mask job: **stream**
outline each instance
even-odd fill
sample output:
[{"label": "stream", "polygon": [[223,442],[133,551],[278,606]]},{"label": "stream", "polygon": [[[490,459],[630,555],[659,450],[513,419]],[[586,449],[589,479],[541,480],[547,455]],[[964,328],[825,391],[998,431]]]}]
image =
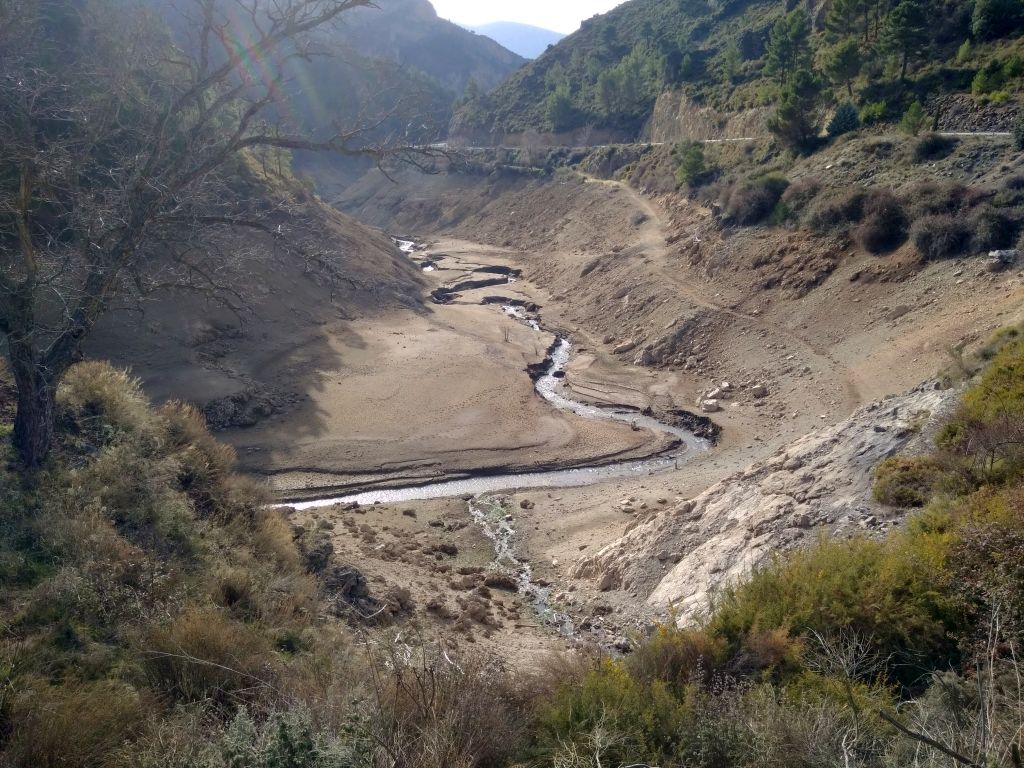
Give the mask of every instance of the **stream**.
[{"label": "stream", "polygon": [[[550,603],[551,588],[533,581],[530,564],[516,554],[516,532],[512,524],[514,518],[499,495],[525,489],[582,487],[613,479],[649,475],[678,467],[692,456],[709,448],[709,442],[683,429],[630,409],[591,405],[566,397],[561,386],[573,349],[570,339],[558,336],[552,347],[542,372],[535,380],[535,391],[554,407],[588,419],[614,420],[630,424],[635,429],[645,429],[669,435],[676,439],[676,447],[658,457],[569,469],[479,476],[406,487],[372,490],[340,497],[287,505],[300,510],[355,503],[361,505],[392,504],[424,500],[461,497],[467,501],[470,514],[494,545],[496,565],[508,569],[515,577],[521,594],[529,601],[543,623],[556,629],[563,635],[572,636],[575,630],[571,617],[554,609]],[[540,333],[544,333],[539,316],[523,307],[508,303],[501,306],[502,313]],[[436,265],[416,258],[417,245],[413,240],[393,238],[397,246],[425,269]],[[506,275],[507,283],[514,282],[518,273]],[[452,290],[447,286],[434,292]]]},{"label": "stream", "polygon": [[[568,411],[584,418],[612,420],[628,423],[637,429],[646,429],[671,435],[678,441],[678,447],[654,458],[616,462],[595,466],[533,472],[486,475],[406,487],[373,490],[327,499],[290,504],[294,509],[303,510],[353,503],[361,505],[390,504],[445,498],[474,497],[487,493],[512,492],[525,489],[582,487],[613,479],[649,475],[678,467],[694,455],[709,448],[709,443],[686,430],[657,420],[633,410],[595,406],[571,399],[559,391],[565,368],[571,358],[572,344],[568,339],[558,338],[543,373],[534,384],[537,393],[559,410]],[[537,319],[517,313],[520,308],[507,306],[503,311],[542,332]]]}]

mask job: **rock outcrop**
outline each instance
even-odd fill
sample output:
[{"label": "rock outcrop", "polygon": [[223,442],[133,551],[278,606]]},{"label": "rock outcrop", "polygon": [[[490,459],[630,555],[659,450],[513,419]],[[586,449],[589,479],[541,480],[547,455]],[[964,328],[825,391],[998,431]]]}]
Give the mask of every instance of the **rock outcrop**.
[{"label": "rock outcrop", "polygon": [[621,589],[646,596],[647,608],[660,613],[673,609],[680,624],[690,623],[706,608],[714,591],[737,581],[778,553],[814,540],[819,531],[842,537],[857,532],[880,535],[903,519],[899,512],[882,510],[871,496],[871,473],[879,461],[900,451],[913,451],[927,440],[928,429],[956,400],[957,392],[930,385],[865,406],[840,424],[808,434],[769,458],[716,484],[696,498],[652,510],[634,521],[621,539],[575,564],[573,577],[593,580],[601,591]]}]

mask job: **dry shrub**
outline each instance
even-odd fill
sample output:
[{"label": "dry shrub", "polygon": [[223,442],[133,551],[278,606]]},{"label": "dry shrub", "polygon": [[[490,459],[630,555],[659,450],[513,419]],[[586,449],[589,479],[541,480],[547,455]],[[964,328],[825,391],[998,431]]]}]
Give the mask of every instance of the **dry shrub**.
[{"label": "dry shrub", "polygon": [[498,660],[481,656],[459,657],[451,652],[421,648],[408,655],[408,649],[391,646],[377,663],[389,673],[376,678],[376,694],[380,714],[367,725],[374,731],[372,739],[384,749],[390,764],[412,768],[486,768],[507,763],[522,747],[526,734],[526,703],[508,671]]},{"label": "dry shrub", "polygon": [[929,260],[936,260],[962,255],[968,248],[971,241],[971,230],[961,218],[951,215],[927,215],[915,221],[911,229],[911,240],[923,257]]},{"label": "dry shrub", "polygon": [[880,253],[893,249],[906,239],[907,219],[900,203],[890,191],[882,189],[868,191],[863,203],[863,218],[859,226],[854,229],[853,234],[856,241],[866,250],[872,253]]},{"label": "dry shrub", "polygon": [[126,742],[140,733],[144,729],[146,707],[138,691],[124,683],[116,681],[102,681],[87,683],[64,682],[58,687],[39,681],[22,681],[23,688],[15,695],[12,705],[11,731],[6,753],[11,765],[38,768],[96,768],[107,765],[109,756]]},{"label": "dry shrub", "polygon": [[252,536],[252,544],[257,554],[271,557],[281,568],[294,572],[302,572],[302,559],[294,539],[294,531],[279,509],[271,508],[264,508],[257,511],[254,521],[254,530]]},{"label": "dry shrub", "polygon": [[741,225],[753,225],[765,220],[771,215],[788,186],[789,182],[783,177],[770,175],[752,181],[739,184],[732,187],[723,203],[725,220]]},{"label": "dry shrub", "polygon": [[925,181],[906,188],[902,193],[908,215],[913,220],[929,215],[948,214],[961,210],[968,198],[968,190],[963,185],[953,182]]},{"label": "dry shrub", "polygon": [[968,226],[973,234],[972,241],[972,249],[976,252],[984,252],[1011,248],[1016,240],[1019,227],[1019,222],[1004,212],[989,206],[982,206],[972,212]]},{"label": "dry shrub", "polygon": [[209,701],[221,705],[264,697],[273,692],[276,674],[276,663],[268,644],[253,628],[226,618],[221,612],[213,609],[191,609],[180,616],[168,627],[154,631],[149,638],[145,652],[144,665],[154,688],[184,702],[198,702]]},{"label": "dry shrub", "polygon": [[814,177],[805,177],[790,184],[782,195],[781,200],[792,212],[798,213],[804,210],[820,193],[822,186],[820,180]]},{"label": "dry shrub", "polygon": [[107,442],[112,435],[122,434],[134,437],[140,452],[143,447],[137,440],[144,440],[147,448],[153,444],[161,431],[160,420],[151,409],[138,380],[130,377],[126,371],[115,369],[106,362],[90,361],[77,364],[67,371],[58,390],[57,399],[66,419],[75,431],[89,436],[99,443]]},{"label": "dry shrub", "polygon": [[216,604],[231,611],[240,618],[249,619],[255,617],[258,612],[258,604],[253,575],[249,569],[238,567],[224,567],[215,574],[211,590],[211,596]]},{"label": "dry shrub", "polygon": [[834,233],[845,229],[852,223],[860,220],[862,216],[866,194],[864,190],[857,189],[844,193],[835,194],[819,200],[811,207],[807,219],[808,226],[814,231],[820,234]]},{"label": "dry shrub", "polygon": [[237,459],[234,448],[216,440],[209,432],[203,415],[193,406],[173,401],[162,408],[161,413],[166,423],[167,436],[175,450],[179,466],[178,479],[183,489],[192,499],[200,515],[224,514],[234,506],[231,478]]},{"label": "dry shrub", "polygon": [[958,139],[934,133],[930,133],[922,137],[915,143],[912,154],[914,161],[919,163],[942,159],[950,155],[959,143]]},{"label": "dry shrub", "polygon": [[673,625],[661,625],[649,639],[638,647],[626,660],[626,667],[634,677],[645,682],[663,681],[680,688],[694,682],[702,684],[707,684],[716,670],[720,668],[724,660],[725,653],[723,644],[700,631],[679,630]]}]

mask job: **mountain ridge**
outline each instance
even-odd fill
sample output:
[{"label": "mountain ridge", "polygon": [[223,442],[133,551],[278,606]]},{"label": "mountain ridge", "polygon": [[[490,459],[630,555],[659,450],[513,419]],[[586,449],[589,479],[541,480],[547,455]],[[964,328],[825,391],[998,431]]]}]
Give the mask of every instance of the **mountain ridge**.
[{"label": "mountain ridge", "polygon": [[496,41],[506,48],[527,59],[534,59],[540,56],[551,46],[556,44],[567,36],[563,33],[533,25],[514,22],[492,22],[487,24],[475,25],[466,25],[467,29]]}]

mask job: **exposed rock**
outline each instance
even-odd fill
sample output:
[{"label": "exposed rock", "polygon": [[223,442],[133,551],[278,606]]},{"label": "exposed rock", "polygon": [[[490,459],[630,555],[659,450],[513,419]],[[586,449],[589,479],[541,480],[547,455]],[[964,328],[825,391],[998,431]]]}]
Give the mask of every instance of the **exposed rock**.
[{"label": "exposed rock", "polygon": [[[661,612],[673,607],[682,625],[693,621],[708,605],[713,592],[746,576],[751,569],[783,550],[815,539],[808,531],[825,530],[833,534],[844,530],[835,510],[857,510],[857,518],[867,520],[877,507],[871,495],[872,470],[879,461],[906,447],[917,434],[910,426],[919,423],[923,413],[932,419],[956,402],[956,390],[939,390],[930,384],[864,408],[837,425],[808,434],[766,460],[715,485],[691,501],[654,509],[632,524],[622,539],[578,561],[570,574],[576,578],[595,579],[597,588],[604,591],[626,584],[646,595],[646,610]],[[665,572],[665,561],[677,563]],[[885,431],[874,431],[875,425],[886,426]],[[877,535],[879,527],[865,526]]]},{"label": "exposed rock", "polygon": [[638,343],[634,341],[628,341],[622,343],[618,345],[613,348],[613,353],[618,354],[627,353],[635,349]]},{"label": "exposed rock", "polygon": [[484,579],[484,583],[488,588],[514,592],[518,591],[518,585],[514,577],[504,572],[493,572],[486,575]]}]

